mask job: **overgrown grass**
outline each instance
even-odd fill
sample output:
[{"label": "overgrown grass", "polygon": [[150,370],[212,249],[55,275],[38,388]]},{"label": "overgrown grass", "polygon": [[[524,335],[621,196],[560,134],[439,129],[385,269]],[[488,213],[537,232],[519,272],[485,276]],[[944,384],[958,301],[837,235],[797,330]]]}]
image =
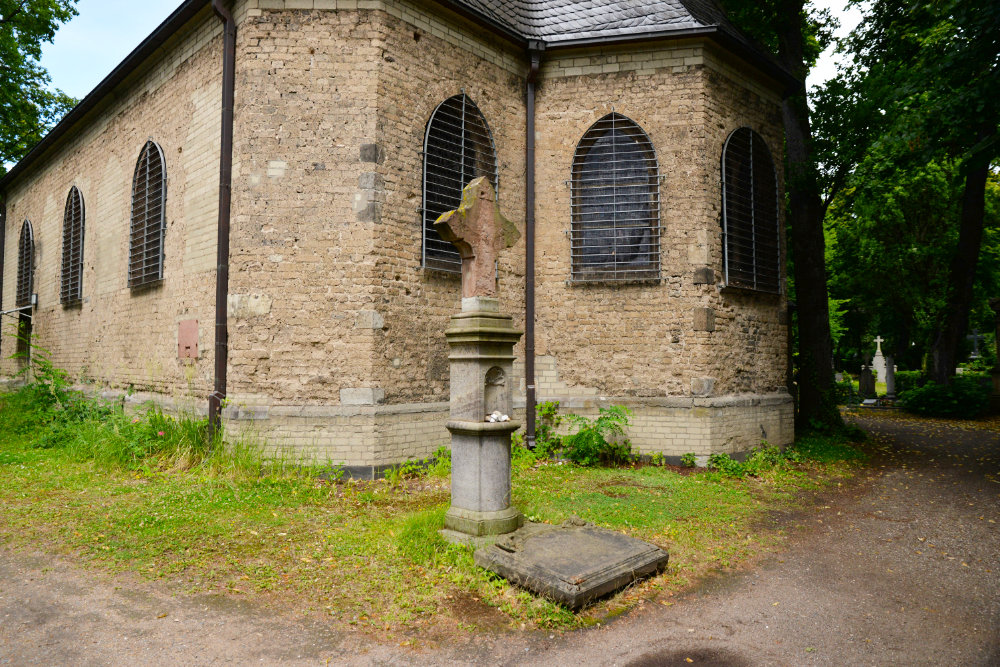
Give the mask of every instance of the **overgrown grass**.
[{"label": "overgrown grass", "polygon": [[267,458],[252,440],[232,443],[204,440],[204,423],[191,419],[174,419],[154,411],[131,416],[119,408],[79,399],[52,403],[34,386],[0,398],[0,541],[7,546],[42,548],[104,569],[138,572],[181,593],[208,591],[257,599],[263,603],[327,615],[335,626],[363,628],[387,636],[435,637],[462,629],[511,626],[567,628],[601,620],[648,597],[674,593],[714,569],[745,565],[780,542],[780,530],[763,522],[773,511],[797,507],[802,489],[814,489],[849,474],[858,452],[835,437],[816,437],[799,443],[799,461],[760,470],[741,479],[710,471],[684,475],[666,467],[588,468],[541,459],[519,448],[514,459],[514,503],[533,520],[557,523],[572,515],[661,544],[672,554],[669,571],[575,615],[473,566],[471,549],[446,543],[438,533],[449,502],[447,457],[443,451],[429,473],[416,466],[401,466],[391,481],[363,482],[321,479],[317,470]]}]

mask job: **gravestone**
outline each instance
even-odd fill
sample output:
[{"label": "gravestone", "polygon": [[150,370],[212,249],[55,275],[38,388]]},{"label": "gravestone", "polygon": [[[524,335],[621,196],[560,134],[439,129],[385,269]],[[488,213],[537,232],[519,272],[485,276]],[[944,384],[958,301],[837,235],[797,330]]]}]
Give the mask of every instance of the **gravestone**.
[{"label": "gravestone", "polygon": [[881,343],[885,341],[881,336],[877,336],[874,340],[876,341],[877,349],[872,364],[876,377],[879,382],[884,382],[886,374],[886,361],[881,348]]},{"label": "gravestone", "polygon": [[439,217],[434,226],[438,233],[458,248],[462,261],[462,291],[461,312],[451,317],[451,325],[445,333],[450,350],[450,415],[446,425],[451,434],[452,471],[451,506],[445,516],[445,536],[456,541],[511,532],[523,525],[524,516],[511,505],[511,434],[521,425],[508,417],[512,412],[513,348],[523,332],[514,329],[511,316],[500,313],[496,290],[495,262],[501,249],[511,246],[519,237],[516,227],[500,213],[493,189],[486,178],[476,178],[464,190],[460,207]]},{"label": "gravestone", "polygon": [[885,377],[886,387],[886,398],[892,401],[896,400],[896,388],[895,377],[896,369],[892,355],[886,357],[886,373]]},{"label": "gravestone", "polygon": [[867,366],[863,366],[859,378],[859,395],[864,399],[870,399],[876,397],[875,379],[871,369]]},{"label": "gravestone", "polygon": [[577,519],[560,525],[524,524],[524,516],[511,505],[511,434],[520,424],[510,420],[513,348],[522,333],[513,328],[511,317],[500,313],[496,296],[495,262],[500,251],[516,242],[519,235],[515,227],[501,215],[495,194],[487,179],[478,177],[465,187],[460,207],[437,218],[434,229],[457,248],[462,259],[462,312],[452,316],[452,324],[445,333],[450,349],[450,415],[446,425],[451,434],[452,470],[451,506],[445,516],[443,535],[453,541],[489,545],[474,552],[475,563],[527,588],[575,609],[600,596],[616,591],[643,576],[664,570],[669,556],[663,549],[617,532],[600,528]]}]

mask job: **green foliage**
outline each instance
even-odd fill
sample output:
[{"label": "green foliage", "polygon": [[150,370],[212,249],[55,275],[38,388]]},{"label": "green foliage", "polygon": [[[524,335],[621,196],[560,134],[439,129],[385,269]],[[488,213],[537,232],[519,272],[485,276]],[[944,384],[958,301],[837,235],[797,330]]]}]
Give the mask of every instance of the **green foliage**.
[{"label": "green foliage", "polygon": [[860,398],[852,380],[847,379],[835,384],[836,397],[838,405],[854,405],[859,403]]},{"label": "green foliage", "polygon": [[427,468],[428,474],[437,477],[446,477],[450,475],[451,471],[451,451],[449,446],[441,446],[436,450],[431,459]]},{"label": "green foliage", "polygon": [[563,438],[564,450],[567,458],[581,465],[588,466],[600,464],[612,465],[627,461],[631,454],[631,445],[625,437],[625,430],[633,413],[625,406],[617,405],[606,408],[600,408],[598,418],[592,419],[573,414],[566,415],[565,419],[577,428],[576,432]]},{"label": "green foliage", "polygon": [[744,467],[740,462],[733,459],[726,453],[714,453],[709,456],[707,464],[708,469],[716,471],[724,475],[732,477],[743,477],[746,473]]},{"label": "green foliage", "polygon": [[924,386],[927,381],[926,375],[921,371],[897,371],[895,375],[896,383],[897,396],[909,390]]},{"label": "green foliage", "polygon": [[984,384],[984,376],[969,375],[956,376],[948,387],[930,382],[921,387],[911,389],[900,395],[899,404],[909,412],[924,416],[958,418],[975,418],[984,414],[989,406],[989,390]]},{"label": "green foliage", "polygon": [[512,469],[516,472],[523,472],[534,467],[538,461],[541,455],[537,450],[533,451],[529,449],[525,446],[519,433],[512,434]]},{"label": "green foliage", "polygon": [[[847,329],[835,355],[855,368],[875,332],[888,339],[887,349],[898,351],[897,363],[918,369],[951,320],[948,313],[971,313],[969,326],[987,330],[992,317],[985,300],[1000,291],[1000,176],[988,172],[985,192],[967,191],[969,174],[997,159],[1000,109],[1000,5],[994,2],[959,0],[919,3],[908,0],[878,0],[865,7],[865,19],[839,46],[849,57],[836,78],[826,84],[815,98],[814,127],[819,155],[827,172],[842,174],[825,222],[832,231],[828,251],[831,297],[847,301],[842,320]],[[976,227],[982,227],[982,244],[970,295],[965,279],[957,280],[969,261],[956,262],[960,227],[966,230],[967,247],[975,249]],[[963,202],[985,196],[985,216],[962,218]],[[954,351],[957,359],[962,359],[967,348]]]},{"label": "green foliage", "polygon": [[812,461],[823,464],[841,461],[852,462],[865,460],[866,456],[861,451],[845,440],[845,437],[857,441],[864,440],[864,433],[855,429],[846,431],[839,435],[833,435],[811,432],[800,435],[794,444],[785,451],[786,458],[793,462]]},{"label": "green foliage", "polygon": [[5,172],[4,162],[15,162],[25,155],[58,120],[77,102],[60,91],[49,90],[50,77],[39,64],[42,44],[51,41],[59,25],[76,15],[75,0],[0,0],[0,110],[0,176]]},{"label": "green foliage", "polygon": [[537,418],[535,428],[535,451],[542,456],[548,456],[562,447],[562,438],[558,433],[558,429],[563,421],[563,417],[559,413],[559,401],[547,401],[536,404],[536,412]]},{"label": "green foliage", "polygon": [[692,452],[688,452],[681,456],[681,464],[686,467],[692,468],[697,465],[697,459],[696,454]]}]

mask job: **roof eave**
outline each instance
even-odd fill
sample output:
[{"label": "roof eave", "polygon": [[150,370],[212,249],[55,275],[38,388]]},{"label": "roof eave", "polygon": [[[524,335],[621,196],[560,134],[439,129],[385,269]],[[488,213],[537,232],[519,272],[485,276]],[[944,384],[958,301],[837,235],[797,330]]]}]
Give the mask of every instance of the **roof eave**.
[{"label": "roof eave", "polygon": [[187,0],[169,16],[148,36],[107,76],[54,126],[45,136],[0,179],[0,193],[5,193],[7,186],[63,137],[77,123],[96,107],[137,68],[201,10],[209,4],[210,0]]},{"label": "roof eave", "polygon": [[529,39],[517,31],[488,15],[464,4],[458,0],[435,0],[438,4],[467,19],[485,26],[498,35],[519,46],[527,47]]}]

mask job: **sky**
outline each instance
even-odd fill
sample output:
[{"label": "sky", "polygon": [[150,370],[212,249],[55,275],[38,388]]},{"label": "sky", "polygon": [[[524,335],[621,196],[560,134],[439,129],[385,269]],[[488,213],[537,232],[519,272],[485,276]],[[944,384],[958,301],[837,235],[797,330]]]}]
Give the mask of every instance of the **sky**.
[{"label": "sky", "polygon": [[181,0],[80,0],[76,6],[79,14],[59,28],[52,43],[43,46],[41,63],[48,71],[52,79],[51,86],[77,98],[83,98],[105,77],[144,39],[181,4]]}]

